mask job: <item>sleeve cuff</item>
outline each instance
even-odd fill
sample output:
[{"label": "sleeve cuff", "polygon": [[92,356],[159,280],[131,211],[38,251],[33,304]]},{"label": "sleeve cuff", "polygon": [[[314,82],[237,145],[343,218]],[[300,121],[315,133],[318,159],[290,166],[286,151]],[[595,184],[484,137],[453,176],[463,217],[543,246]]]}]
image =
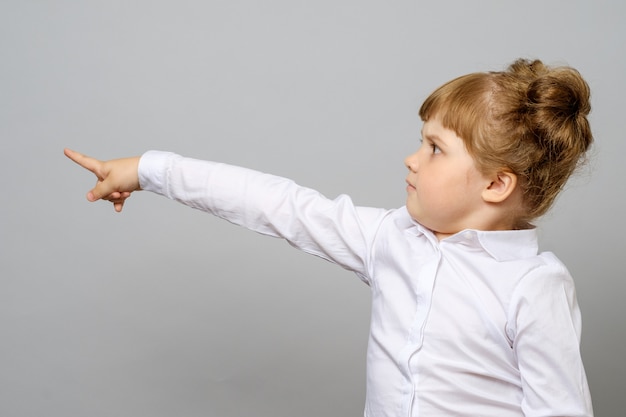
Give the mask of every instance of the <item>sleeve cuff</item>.
[{"label": "sleeve cuff", "polygon": [[139,184],[142,190],[149,191],[164,195],[166,194],[165,189],[167,182],[167,176],[169,172],[168,168],[171,164],[171,161],[175,154],[168,152],[150,150],[143,154],[140,159],[138,169],[138,174]]}]

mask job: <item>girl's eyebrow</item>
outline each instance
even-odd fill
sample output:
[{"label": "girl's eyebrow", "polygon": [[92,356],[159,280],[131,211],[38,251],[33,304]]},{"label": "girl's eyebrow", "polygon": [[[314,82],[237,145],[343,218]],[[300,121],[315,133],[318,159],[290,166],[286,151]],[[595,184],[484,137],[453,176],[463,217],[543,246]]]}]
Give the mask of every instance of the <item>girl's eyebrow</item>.
[{"label": "girl's eyebrow", "polygon": [[444,139],[441,139],[441,137],[435,133],[431,131],[425,134],[424,129],[425,126],[422,126],[420,130],[421,140],[426,140],[436,145],[441,148],[445,148],[447,143]]},{"label": "girl's eyebrow", "polygon": [[443,143],[444,143],[444,141],[440,139],[441,138],[437,135],[432,133],[426,134],[424,134],[424,131],[423,126],[422,129],[420,131],[421,137],[426,139],[432,142]]},{"label": "girl's eyebrow", "polygon": [[438,144],[436,145],[445,144],[445,140],[444,142],[440,137],[435,134],[430,134],[424,135],[422,131],[422,138],[424,138],[433,143],[434,143]]}]

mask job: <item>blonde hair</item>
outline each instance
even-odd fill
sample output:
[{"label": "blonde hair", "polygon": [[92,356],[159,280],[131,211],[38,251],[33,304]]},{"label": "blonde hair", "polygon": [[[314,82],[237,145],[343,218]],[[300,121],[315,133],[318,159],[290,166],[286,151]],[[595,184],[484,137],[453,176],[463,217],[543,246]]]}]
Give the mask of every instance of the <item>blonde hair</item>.
[{"label": "blonde hair", "polygon": [[557,196],[588,150],[593,140],[587,117],[591,109],[589,87],[577,70],[570,67],[548,67],[538,60],[533,61],[520,59],[509,66],[507,70],[499,72],[472,73],[455,79],[438,88],[422,104],[419,114],[423,121],[435,116],[442,122],[443,126],[452,130],[463,139],[467,150],[474,159],[479,170],[486,174],[507,170],[517,175],[524,205],[519,223],[527,226],[529,221],[542,215],[550,208]]}]

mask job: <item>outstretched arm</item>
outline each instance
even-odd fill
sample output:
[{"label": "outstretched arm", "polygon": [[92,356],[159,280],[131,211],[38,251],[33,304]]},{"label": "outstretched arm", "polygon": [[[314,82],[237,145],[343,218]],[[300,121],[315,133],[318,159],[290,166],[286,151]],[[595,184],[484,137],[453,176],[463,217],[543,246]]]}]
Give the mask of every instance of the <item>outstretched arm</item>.
[{"label": "outstretched arm", "polygon": [[94,188],[87,193],[87,199],[92,202],[100,199],[112,202],[116,211],[121,212],[126,199],[130,196],[132,192],[140,190],[138,175],[138,167],[140,157],[134,157],[101,161],[69,149],[65,149],[64,154],[79,165],[93,173],[97,178],[97,182]]}]

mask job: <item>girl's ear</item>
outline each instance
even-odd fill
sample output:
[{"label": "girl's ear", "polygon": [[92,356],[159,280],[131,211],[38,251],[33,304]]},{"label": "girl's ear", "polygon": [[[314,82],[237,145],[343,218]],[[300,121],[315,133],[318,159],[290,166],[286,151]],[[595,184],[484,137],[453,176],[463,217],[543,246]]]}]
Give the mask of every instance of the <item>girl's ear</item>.
[{"label": "girl's ear", "polygon": [[494,176],[488,186],[483,190],[482,195],[483,200],[490,203],[500,203],[505,201],[513,192],[516,188],[517,184],[517,176],[513,173],[509,171],[499,171]]}]

